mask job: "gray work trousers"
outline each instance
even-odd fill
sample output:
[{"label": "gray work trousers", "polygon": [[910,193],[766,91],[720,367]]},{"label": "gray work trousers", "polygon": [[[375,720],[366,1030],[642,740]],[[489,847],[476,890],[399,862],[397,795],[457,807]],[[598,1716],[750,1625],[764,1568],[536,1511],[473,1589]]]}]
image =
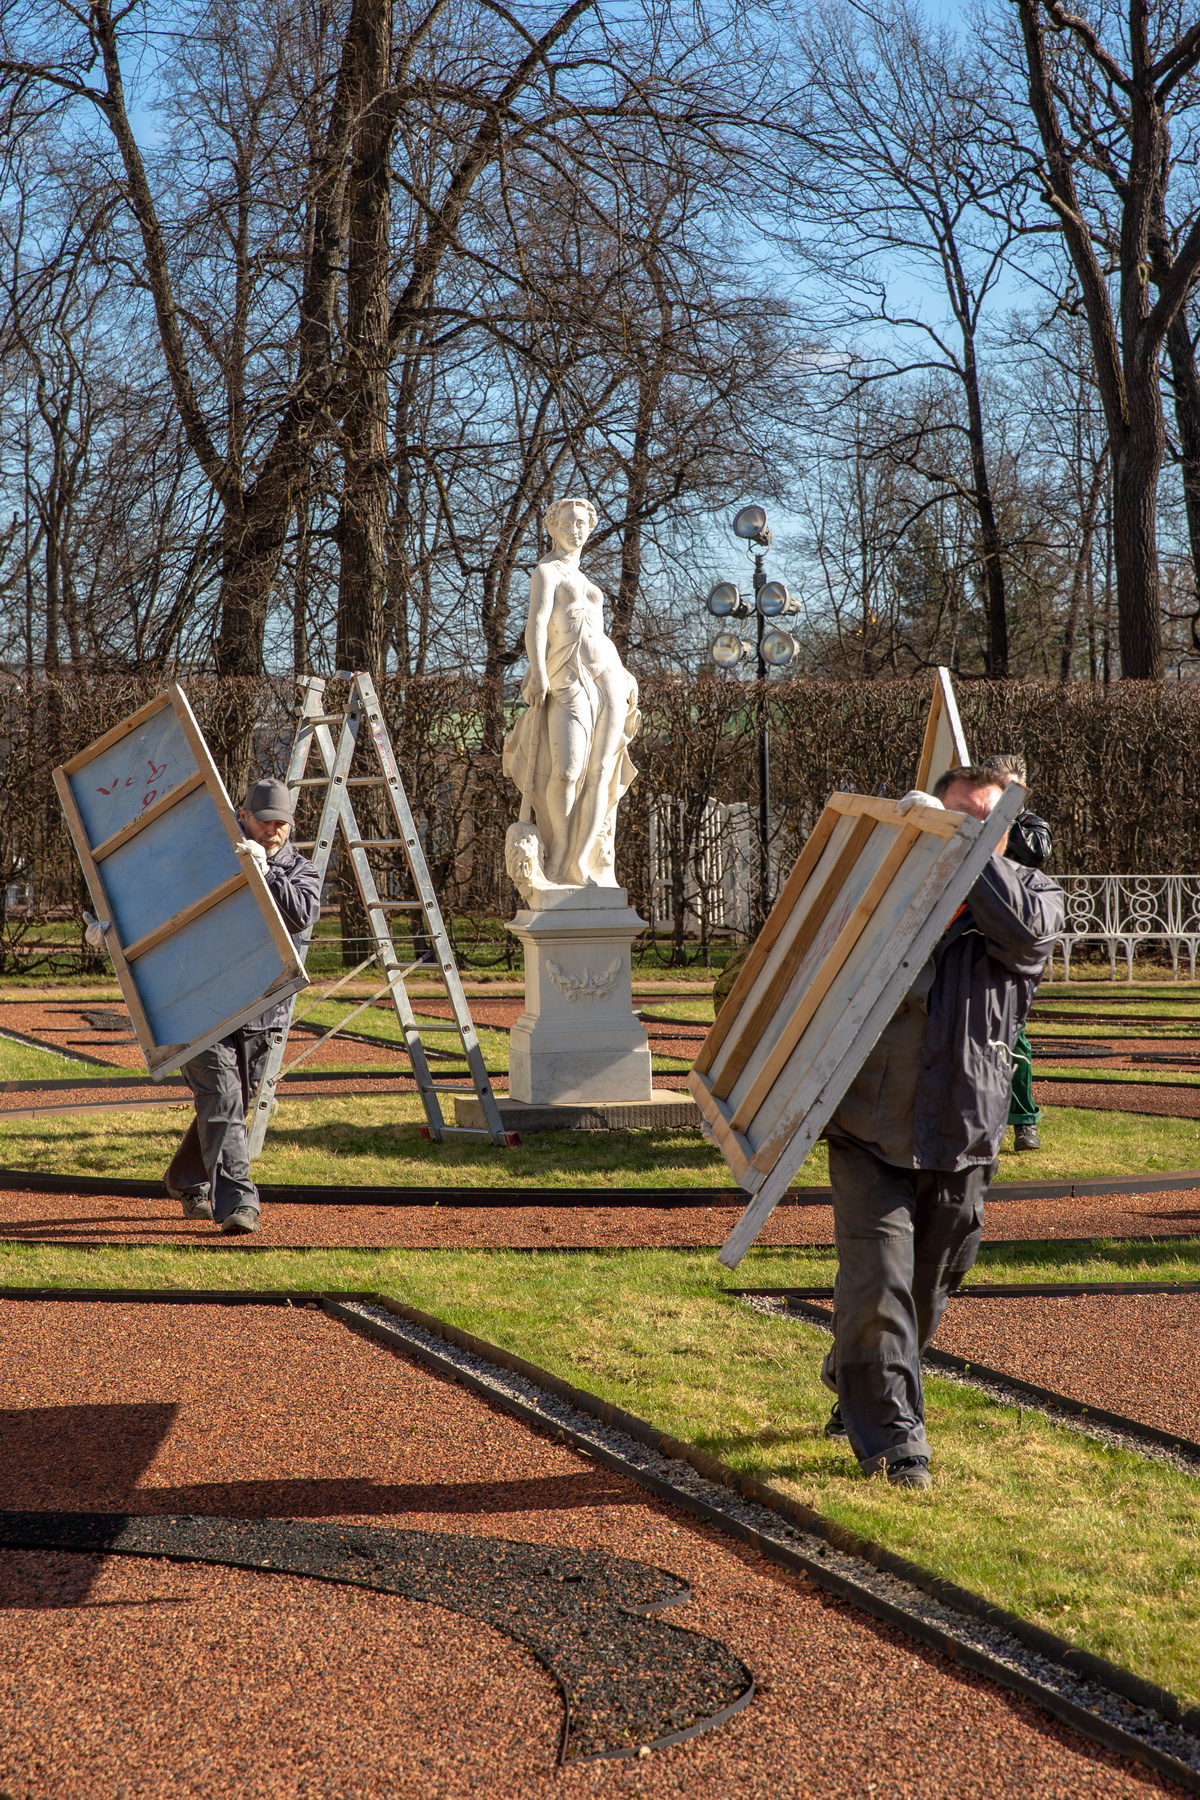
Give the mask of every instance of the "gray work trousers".
[{"label": "gray work trousers", "polygon": [[866,1474],[913,1455],[928,1455],[920,1358],[942,1319],[948,1295],[972,1267],[980,1242],[985,1194],[997,1167],[994,1163],[957,1172],[905,1169],[888,1164],[858,1146],[831,1140],[829,1156],[838,1261],[834,1308],[834,1344],[822,1367],[822,1379],[834,1391],[851,1446]]},{"label": "gray work trousers", "polygon": [[175,1196],[193,1195],[210,1197],[215,1222],[222,1222],[242,1206],[259,1212],[260,1198],[250,1175],[246,1110],[258,1084],[270,1041],[267,1033],[241,1028],[182,1066],[182,1072],[193,1092],[196,1111],[164,1177],[167,1187]]}]

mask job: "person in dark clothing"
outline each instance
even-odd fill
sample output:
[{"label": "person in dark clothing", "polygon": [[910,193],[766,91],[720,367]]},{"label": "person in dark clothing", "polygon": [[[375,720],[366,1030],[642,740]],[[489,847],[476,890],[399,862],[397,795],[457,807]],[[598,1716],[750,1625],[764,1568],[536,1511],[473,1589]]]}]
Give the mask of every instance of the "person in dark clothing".
[{"label": "person in dark clothing", "polygon": [[[1012,1048],[1063,913],[1063,893],[1047,875],[1006,859],[1003,839],[840,1103],[826,1129],[838,1256],[833,1343],[821,1376],[838,1398],[825,1434],[847,1439],[865,1475],[883,1471],[894,1486],[927,1487],[930,1483],[920,1356],[940,1324],[949,1293],[972,1267],[981,1237],[984,1198],[994,1172],[1009,1107]],[[902,804],[938,804],[985,819],[1000,799],[1002,782],[979,768],[952,769],[936,784],[935,799],[913,793]]]},{"label": "person in dark clothing", "polygon": [[[259,1229],[260,1199],[250,1173],[246,1112],[261,1076],[273,1032],[281,1031],[287,1023],[289,1001],[280,1001],[181,1067],[193,1094],[197,1111],[164,1177],[169,1194],[181,1202],[185,1219],[215,1222],[226,1235],[250,1233]],[[321,881],[315,866],[288,842],[294,813],[287,784],[272,779],[253,783],[237,816],[246,834],[237,853],[257,861],[280,912],[298,947],[319,917]]]},{"label": "person in dark clothing", "polygon": [[[1032,1045],[1023,1025],[1013,1045],[1013,1080],[1008,1122],[1014,1129],[1014,1150],[1018,1152],[1036,1151],[1041,1147],[1038,1129],[1042,1113],[1033,1096]],[[1020,813],[1010,829],[1005,855],[1026,867],[1041,869],[1048,863],[1052,849],[1052,837],[1048,822],[1027,808]],[[1005,785],[1014,780],[1027,785],[1026,760],[1018,754],[988,757],[980,766],[985,771],[999,776]]]}]

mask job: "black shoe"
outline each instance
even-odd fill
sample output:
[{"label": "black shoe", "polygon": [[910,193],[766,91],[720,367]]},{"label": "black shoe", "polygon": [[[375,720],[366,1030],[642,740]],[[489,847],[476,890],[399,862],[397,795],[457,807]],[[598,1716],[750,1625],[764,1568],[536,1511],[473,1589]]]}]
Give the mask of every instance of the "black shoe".
[{"label": "black shoe", "polygon": [[897,1486],[926,1489],[932,1485],[932,1478],[929,1467],[929,1458],[922,1456],[912,1456],[899,1459],[887,1465],[886,1473],[889,1484]]},{"label": "black shoe", "polygon": [[222,1222],[220,1228],[223,1235],[251,1234],[259,1229],[259,1212],[250,1206],[242,1206],[237,1209]]},{"label": "black shoe", "polygon": [[840,1412],[839,1404],[834,1404],[830,1416],[824,1427],[824,1436],[828,1439],[845,1439],[848,1434]]},{"label": "black shoe", "polygon": [[186,1220],[211,1222],[213,1218],[213,1210],[210,1198],[206,1193],[183,1192],[168,1188],[169,1195],[181,1203],[183,1216]]},{"label": "black shoe", "polygon": [[1035,1151],[1040,1149],[1040,1138],[1036,1125],[1026,1125],[1014,1127],[1014,1152]]}]

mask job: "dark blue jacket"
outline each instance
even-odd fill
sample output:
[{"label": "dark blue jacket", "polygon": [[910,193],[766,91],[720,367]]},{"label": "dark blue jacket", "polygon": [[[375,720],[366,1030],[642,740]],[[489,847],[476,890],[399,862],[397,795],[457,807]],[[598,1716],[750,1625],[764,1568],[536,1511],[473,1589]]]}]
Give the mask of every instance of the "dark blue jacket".
[{"label": "dark blue jacket", "polygon": [[[320,913],[321,878],[313,863],[288,842],[268,862],[266,873],[267,884],[297,947],[302,949],[302,943],[317,921]],[[257,1032],[281,1029],[288,1019],[292,1002],[290,998],[276,1003],[262,1014],[248,1022],[244,1029]]]},{"label": "dark blue jacket", "polygon": [[995,1160],[1007,1121],[1012,1075],[1012,1046],[1028,1011],[1054,939],[1064,924],[1064,895],[1058,884],[1042,871],[993,855],[969,896],[967,905],[933,951],[936,973],[929,997],[929,1017],[914,1105],[913,1152],[918,1168],[955,1171]]}]

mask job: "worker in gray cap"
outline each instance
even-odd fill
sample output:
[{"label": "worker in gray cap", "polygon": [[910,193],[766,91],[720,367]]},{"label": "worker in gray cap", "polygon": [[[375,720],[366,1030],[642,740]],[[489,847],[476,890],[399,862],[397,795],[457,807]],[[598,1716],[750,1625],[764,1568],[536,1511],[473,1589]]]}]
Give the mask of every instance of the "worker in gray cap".
[{"label": "worker in gray cap", "polygon": [[[258,1085],[269,1047],[270,1033],[285,1028],[290,1003],[284,999],[181,1067],[195,1098],[195,1115],[164,1177],[169,1194],[181,1202],[185,1219],[215,1222],[226,1235],[252,1233],[259,1228],[260,1197],[250,1175],[246,1111]],[[288,842],[294,817],[290,791],[282,780],[266,779],[251,784],[238,815],[245,837],[236,847],[239,856],[253,858],[258,864],[282,916],[297,945],[319,918],[321,879],[314,865]]]}]

